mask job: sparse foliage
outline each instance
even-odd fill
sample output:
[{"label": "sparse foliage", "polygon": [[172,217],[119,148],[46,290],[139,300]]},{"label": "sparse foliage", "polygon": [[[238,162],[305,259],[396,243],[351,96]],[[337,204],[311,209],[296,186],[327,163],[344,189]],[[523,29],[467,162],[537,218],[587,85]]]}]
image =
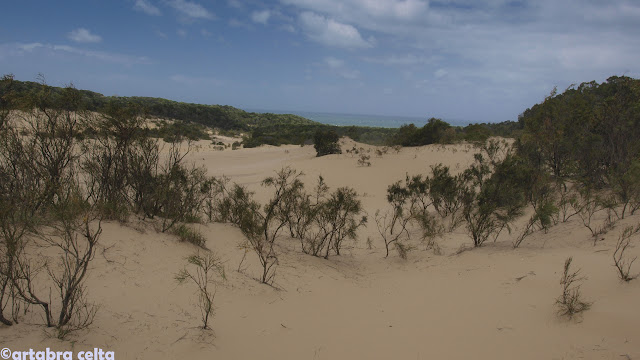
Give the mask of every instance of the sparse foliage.
[{"label": "sparse foliage", "polygon": [[371,166],[370,157],[370,155],[364,154],[360,154],[360,156],[357,162],[358,166],[365,167],[365,166],[367,167]]},{"label": "sparse foliage", "polygon": [[635,227],[630,226],[625,228],[618,238],[613,256],[614,265],[618,271],[618,274],[621,280],[628,282],[638,277],[638,274],[632,274],[631,268],[637,257],[630,259],[626,257],[625,252],[631,245],[631,237],[640,231],[640,224]]},{"label": "sparse foliage", "polygon": [[408,243],[410,236],[407,226],[412,217],[408,216],[403,216],[402,211],[395,208],[380,215],[380,211],[376,211],[375,220],[378,231],[383,239],[386,252],[385,257],[389,257],[389,251],[391,246],[394,246],[398,254],[402,259],[406,259],[409,251],[413,248]]},{"label": "sparse foliage", "polygon": [[275,276],[275,272],[278,261],[275,245],[276,238],[282,229],[287,225],[287,221],[286,217],[280,216],[283,203],[290,193],[295,191],[303,185],[299,179],[302,174],[290,168],[284,168],[277,172],[275,177],[269,177],[263,180],[262,186],[273,188],[273,195],[271,199],[264,207],[262,211],[249,212],[245,211],[241,216],[239,227],[246,236],[250,246],[258,256],[262,269],[261,283],[272,284]]},{"label": "sparse foliage", "polygon": [[580,276],[580,269],[574,271],[570,270],[573,259],[571,256],[565,260],[563,274],[560,283],[562,287],[562,295],[555,301],[558,308],[558,315],[568,317],[570,319],[591,307],[591,303],[584,300],[580,291],[581,282],[587,278]]},{"label": "sparse foliage", "polygon": [[181,284],[188,282],[192,282],[197,286],[198,300],[198,305],[201,311],[202,329],[210,329],[209,324],[210,317],[215,314],[214,302],[216,291],[216,275],[225,280],[225,274],[223,265],[216,255],[208,251],[205,255],[198,253],[188,257],[187,261],[191,269],[186,267],[179,272],[175,277],[176,281]]}]

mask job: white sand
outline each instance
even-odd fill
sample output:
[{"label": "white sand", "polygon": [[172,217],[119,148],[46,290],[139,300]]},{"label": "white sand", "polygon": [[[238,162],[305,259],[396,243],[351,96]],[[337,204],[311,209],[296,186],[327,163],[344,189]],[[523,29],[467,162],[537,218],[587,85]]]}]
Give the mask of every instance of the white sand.
[{"label": "white sand", "polygon": [[[376,210],[386,208],[386,187],[408,174],[429,174],[429,165],[441,162],[461,171],[472,161],[473,148],[465,145],[406,148],[397,154],[393,150],[379,159],[371,152],[372,167],[356,167],[357,157],[346,154],[316,158],[313,146],[290,146],[214,151],[203,141],[200,149],[189,154],[189,159],[207,167],[210,175],[225,175],[257,192],[256,199],[264,203],[271,194],[259,186],[260,181],[286,165],[305,172],[305,185],[311,188],[320,173],[332,189],[349,185],[359,192],[370,219],[368,227],[360,230],[358,243],[348,243],[343,255],[325,260],[302,254],[297,241],[284,236],[279,240],[280,264],[276,273],[276,289],[256,282],[261,270],[254,253],[249,253],[242,273],[236,271],[244,252],[238,246],[244,238],[238,229],[226,224],[199,225],[207,240],[207,246],[224,259],[227,278],[217,289],[215,317],[211,321],[213,331],[199,330],[200,317],[194,285],[178,285],[173,278],[197,248],[134,221],[126,226],[105,222],[98,252],[92,264],[87,284],[90,298],[101,306],[91,329],[73,334],[67,342],[48,337],[43,330],[38,309],[34,308],[21,325],[0,328],[0,346],[18,349],[88,350],[95,347],[115,351],[116,359],[636,359],[640,358],[640,279],[624,284],[618,279],[611,257],[618,235],[626,225],[637,224],[640,216],[627,217],[594,246],[589,232],[576,217],[551,229],[548,234],[534,233],[519,249],[511,250],[511,242],[517,233],[501,235],[497,242],[455,255],[461,244],[471,244],[462,227],[438,240],[445,254],[436,256],[422,244],[403,261],[394,253],[384,260],[384,246],[372,218]],[[566,257],[574,256],[574,264],[588,278],[581,288],[586,299],[594,302],[592,308],[574,320],[557,318],[553,301],[560,295],[560,275]],[[640,246],[633,247],[628,255],[640,255]],[[373,239],[374,249],[367,249],[366,237]],[[352,141],[342,147],[351,149]],[[595,221],[602,222],[602,213]]]}]

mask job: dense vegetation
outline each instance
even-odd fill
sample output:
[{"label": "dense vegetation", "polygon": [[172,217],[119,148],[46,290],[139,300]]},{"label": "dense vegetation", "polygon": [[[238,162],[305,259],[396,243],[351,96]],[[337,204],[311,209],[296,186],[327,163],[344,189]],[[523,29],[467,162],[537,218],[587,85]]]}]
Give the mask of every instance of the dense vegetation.
[{"label": "dense vegetation", "polygon": [[640,166],[640,81],[626,77],[615,76],[600,85],[594,82],[585,83],[569,88],[562,94],[556,95],[555,90],[543,103],[526,110],[520,117],[519,122],[525,127],[519,143],[520,152],[532,158],[539,166],[549,168],[556,178],[571,178],[587,185],[596,187],[609,186],[617,189],[621,197],[626,199],[630,186],[627,174]]},{"label": "dense vegetation", "polygon": [[[356,140],[372,144],[383,144],[397,129],[345,126],[341,127],[321,124],[296,115],[247,112],[230,106],[218,105],[206,105],[178,102],[160,98],[107,96],[87,90],[78,90],[78,108],[86,111],[103,112],[110,106],[126,107],[131,106],[139,107],[146,117],[178,121],[163,126],[150,132],[150,136],[172,139],[171,133],[179,132],[184,137],[192,139],[203,139],[208,137],[205,128],[214,129],[230,135],[244,134],[244,147],[255,147],[264,144],[274,145],[310,143],[316,130],[334,130],[341,136],[348,136]],[[64,93],[64,88],[48,86],[37,82],[11,80],[0,83],[0,94],[9,93],[9,86],[16,101],[13,106],[20,109],[22,100],[45,89],[51,93],[51,97],[57,97]]]},{"label": "dense vegetation", "polygon": [[[532,214],[523,229],[513,238],[513,246],[518,248],[532,232],[547,229],[576,215],[593,236],[594,242],[628,214],[634,214],[640,207],[640,81],[626,77],[612,77],[602,84],[592,82],[570,87],[562,94],[552,93],[544,102],[526,110],[519,118],[518,123],[501,123],[492,130],[519,135],[513,145],[495,140],[479,141],[481,151],[475,154],[475,163],[457,175],[451,174],[449,168],[441,164],[432,167],[430,176],[407,176],[404,187],[397,183],[389,187],[389,202],[393,209],[390,222],[384,217],[377,218],[379,230],[387,246],[393,243],[404,258],[409,247],[400,236],[416,215],[415,205],[404,210],[405,199],[421,199],[420,218],[434,218],[427,208],[434,210],[438,224],[429,223],[428,234],[439,227],[451,230],[463,224],[475,247],[481,246],[490,238],[497,239],[504,229],[511,230],[510,224],[528,210]],[[438,119],[431,119],[422,129],[411,125],[402,127],[394,139],[409,146],[431,143],[448,143],[460,135],[471,141],[481,140],[491,133],[484,125],[471,125],[459,132]],[[623,280],[629,278],[629,261],[619,254],[628,247],[628,238],[635,229],[626,229],[627,235],[618,242],[614,260]],[[605,211],[607,216],[603,224],[594,224],[594,214]]]},{"label": "dense vegetation", "polygon": [[507,121],[499,123],[489,123],[471,124],[464,127],[456,127],[436,118],[431,118],[421,129],[413,124],[402,125],[398,130],[388,141],[388,145],[415,146],[419,146],[433,144],[450,144],[463,141],[478,143],[482,143],[492,136],[497,136],[511,138],[517,137],[521,132],[522,128],[522,124],[511,121]]},{"label": "dense vegetation", "polygon": [[[461,141],[481,142],[492,136],[515,137],[521,129],[521,124],[510,121],[492,124],[474,124],[464,127],[454,127],[441,120],[432,118],[424,127],[419,128],[412,124],[404,125],[399,129],[355,126],[332,126],[318,123],[296,115],[247,112],[230,106],[220,105],[205,105],[172,101],[163,98],[105,96],[99,93],[86,90],[78,90],[80,109],[102,113],[108,106],[138,106],[147,117],[179,121],[162,125],[157,129],[152,130],[149,135],[171,141],[175,136],[188,138],[193,140],[210,138],[206,129],[216,129],[225,134],[237,135],[244,134],[243,146],[254,147],[266,144],[277,146],[284,144],[310,144],[316,131],[334,131],[340,136],[347,136],[354,140],[373,145],[390,145],[417,146],[435,143],[451,143]],[[16,99],[23,99],[42,90],[44,83],[14,80],[0,85],[0,93],[7,93],[9,84]],[[53,97],[58,96],[64,92],[63,88],[47,86]]]},{"label": "dense vegetation", "polygon": [[335,131],[331,130],[325,131],[317,130],[314,135],[314,147],[317,153],[318,157],[331,154],[341,154],[342,152],[339,143],[339,135]]}]

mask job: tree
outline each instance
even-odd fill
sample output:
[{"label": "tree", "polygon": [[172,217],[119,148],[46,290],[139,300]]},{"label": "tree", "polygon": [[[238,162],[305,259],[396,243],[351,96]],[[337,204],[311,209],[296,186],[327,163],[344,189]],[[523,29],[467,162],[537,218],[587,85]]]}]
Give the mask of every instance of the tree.
[{"label": "tree", "polygon": [[314,143],[314,147],[317,153],[317,157],[323,156],[331,154],[341,154],[342,151],[338,142],[339,140],[339,135],[333,130],[324,130],[318,129],[315,133],[313,137]]}]

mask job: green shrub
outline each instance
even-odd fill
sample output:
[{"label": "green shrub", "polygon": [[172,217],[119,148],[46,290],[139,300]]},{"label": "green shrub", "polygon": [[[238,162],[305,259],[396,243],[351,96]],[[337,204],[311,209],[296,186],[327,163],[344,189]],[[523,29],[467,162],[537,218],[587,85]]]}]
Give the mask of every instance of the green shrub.
[{"label": "green shrub", "polygon": [[206,248],[206,240],[202,234],[196,230],[189,227],[184,224],[180,224],[180,225],[176,227],[171,231],[173,235],[176,235],[181,241],[186,242],[193,244],[202,248]]},{"label": "green shrub", "polygon": [[317,153],[317,157],[323,156],[331,154],[341,154],[342,152],[339,143],[339,135],[333,130],[320,130],[320,129],[315,132],[313,139],[314,141],[314,147]]},{"label": "green shrub", "polygon": [[521,160],[509,153],[503,161],[490,163],[480,154],[476,154],[476,162],[463,173],[465,185],[462,196],[463,216],[467,231],[473,241],[475,247],[480,247],[492,235],[496,238],[504,228],[509,229],[509,224],[521,215],[523,207],[526,203],[522,186],[524,182],[523,173],[520,168]]}]

